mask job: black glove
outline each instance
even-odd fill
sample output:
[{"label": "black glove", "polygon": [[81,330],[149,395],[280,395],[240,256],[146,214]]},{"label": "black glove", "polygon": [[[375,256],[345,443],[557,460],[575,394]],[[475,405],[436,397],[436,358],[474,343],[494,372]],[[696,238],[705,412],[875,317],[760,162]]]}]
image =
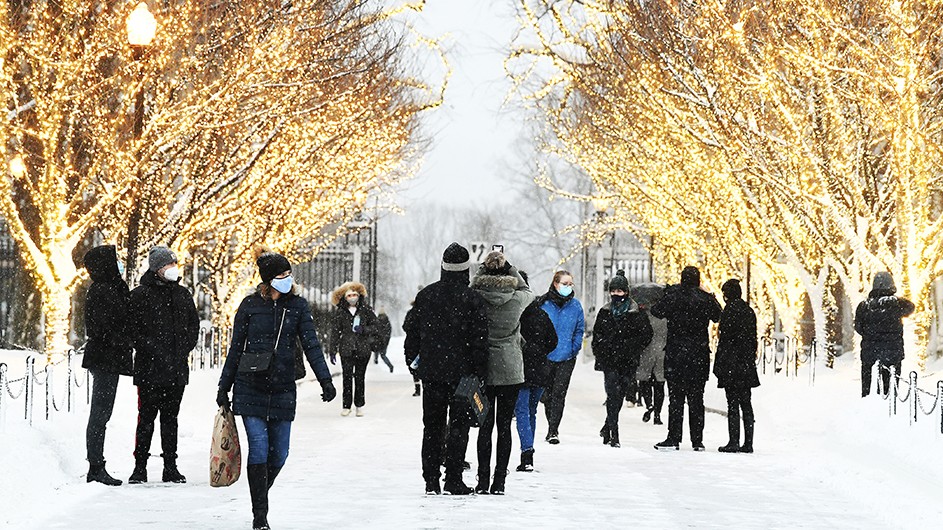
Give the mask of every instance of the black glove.
[{"label": "black glove", "polygon": [[333,400],[336,396],[336,390],[331,380],[325,380],[320,382],[322,388],[322,392],[321,396],[323,402],[329,402]]},{"label": "black glove", "polygon": [[228,410],[230,409],[230,400],[227,391],[221,388],[217,392],[216,402],[218,406]]}]

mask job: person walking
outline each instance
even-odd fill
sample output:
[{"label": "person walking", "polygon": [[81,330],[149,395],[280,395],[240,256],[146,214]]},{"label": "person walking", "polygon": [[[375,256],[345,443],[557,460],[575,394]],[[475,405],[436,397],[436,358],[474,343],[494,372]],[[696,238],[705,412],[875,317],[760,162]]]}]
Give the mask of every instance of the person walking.
[{"label": "person walking", "polygon": [[128,286],[122,278],[121,267],[114,244],[93,247],[85,255],[83,260],[92,282],[87,295],[84,311],[87,341],[84,350],[82,366],[88,370],[92,377],[92,395],[86,433],[86,447],[89,466],[86,482],[97,482],[111,486],[120,486],[122,481],[111,476],[105,469],[104,444],[107,424],[112,415],[119,377],[133,375],[133,361],[131,344],[129,340],[126,320],[130,295]]},{"label": "person walking", "polygon": [[[509,263],[501,252],[492,251],[485,259],[471,285],[487,302],[489,357],[485,391],[490,404],[486,418],[480,428],[477,442],[478,464],[478,483],[475,489],[476,493],[504,495],[512,442],[511,422],[514,416],[519,391],[524,382],[523,356],[521,347],[520,320],[524,309],[534,300],[534,296],[518,270]],[[494,427],[498,427],[493,482],[491,478],[491,459]]]},{"label": "person walking", "polygon": [[360,417],[364,415],[363,408],[365,404],[365,372],[371,356],[372,346],[377,326],[377,318],[373,311],[366,303],[366,287],[358,282],[347,282],[338,287],[332,294],[332,301],[336,308],[333,315],[330,339],[330,362],[335,365],[338,354],[341,360],[343,378],[342,395],[342,417],[350,414],[352,405],[356,406],[356,416]]},{"label": "person walking", "polygon": [[628,296],[629,284],[622,270],[609,281],[610,302],[600,309],[594,324],[591,346],[595,361],[595,370],[604,372],[604,382],[607,414],[605,423],[600,432],[604,444],[610,445],[615,448],[620,447],[619,430],[619,415],[629,382],[635,380],[641,352],[652,340],[652,329],[646,314],[639,311],[638,305]]},{"label": "person walking", "polygon": [[[718,387],[724,389],[726,395],[728,416],[728,443],[718,448],[718,452],[731,453],[753,453],[754,415],[751,399],[752,388],[760,386],[756,368],[757,336],[757,322],[755,312],[742,298],[742,290],[738,280],[731,279],[724,283],[721,289],[725,304],[719,323],[719,339],[714,362],[713,372],[718,381]],[[743,423],[744,443],[740,446],[740,426],[741,410]]]},{"label": "person walking", "polygon": [[549,444],[560,444],[559,429],[562,420],[567,392],[578,354],[581,350],[585,327],[585,322],[582,304],[574,297],[573,276],[568,271],[562,270],[555,273],[549,289],[540,299],[540,306],[549,316],[553,324],[558,340],[556,348],[547,356],[550,363],[550,374],[544,408],[548,423],[548,433],[545,439]]},{"label": "person walking", "polygon": [[[467,249],[453,242],[444,252],[441,267],[441,279],[422,289],[417,295],[412,318],[407,318],[405,325],[406,336],[404,352],[407,366],[415,366],[424,387],[422,398],[423,409],[422,472],[427,494],[438,494],[467,495],[473,492],[462,479],[464,457],[468,442],[470,424],[468,419],[452,410],[453,397],[462,376],[475,375],[483,380],[487,374],[489,351],[489,324],[485,299],[469,286],[470,257]],[[445,484],[440,486],[442,456],[443,450],[447,452],[445,460]]]},{"label": "person walking", "polygon": [[[882,384],[882,392],[886,395],[892,382],[890,370],[893,366],[895,375],[899,377],[904,356],[903,326],[902,319],[909,316],[914,312],[915,306],[910,300],[895,296],[896,288],[892,275],[887,271],[877,272],[873,280],[872,289],[867,299],[859,303],[856,309],[854,324],[855,331],[861,336],[861,367],[862,397],[870,395],[872,367],[877,362]],[[896,377],[892,384],[898,385]]]},{"label": "person walking", "polygon": [[680,284],[670,286],[666,289],[665,296],[652,307],[651,314],[656,317],[666,319],[668,332],[665,350],[665,373],[668,385],[669,401],[669,426],[667,439],[654,445],[657,450],[678,450],[683,434],[683,416],[685,403],[687,403],[692,447],[695,451],[703,451],[704,406],[703,401],[704,389],[710,373],[710,353],[708,327],[711,321],[718,322],[722,310],[714,295],[706,292],[700,288],[700,271],[695,267],[688,266],[682,270]]},{"label": "person walking", "polygon": [[394,370],[394,366],[387,356],[387,351],[392,335],[392,327],[389,318],[385,312],[381,311],[377,316],[377,326],[373,344],[374,356],[374,363],[377,364],[381,358],[388,367],[391,374]]},{"label": "person walking", "polygon": [[653,336],[651,341],[642,351],[636,377],[638,381],[640,393],[646,409],[642,417],[643,422],[653,421],[654,425],[662,425],[661,415],[665,397],[664,352],[667,336],[667,321],[651,316],[650,307],[664,296],[664,286],[657,284],[642,284],[631,287],[630,294],[639,307],[639,311],[645,314],[653,330]]},{"label": "person walking", "polygon": [[[297,403],[295,353],[295,344],[300,342],[303,353],[321,386],[323,402],[332,401],[336,395],[330,371],[325,361],[308,302],[298,294],[291,275],[291,265],[283,255],[266,251],[258,256],[256,262],[262,281],[254,293],[243,299],[234,317],[231,343],[218,384],[216,403],[242,417],[248,444],[247,473],[253,517],[253,529],[269,529],[267,520],[269,491],[286,462],[289,451],[291,425],[295,417]],[[247,363],[244,367],[243,358],[259,352],[268,357],[267,367],[253,371]]]},{"label": "person walking", "polygon": [[[520,318],[524,377],[524,384],[520,390],[515,408],[515,416],[521,451],[521,463],[515,470],[522,472],[532,472],[534,468],[534,438],[535,440],[537,408],[545,387],[549,381],[550,364],[547,355],[557,347],[557,337],[552,322],[546,312],[540,309],[539,300],[535,300],[525,308]],[[524,271],[518,271],[526,283],[529,279]]]},{"label": "person walking", "polygon": [[[413,378],[414,386],[414,390],[413,397],[421,397],[421,382],[419,377],[417,368],[411,364],[408,364],[408,370]],[[414,311],[415,299],[410,304],[410,308],[404,317],[403,328],[404,332],[412,326],[413,319],[415,315]]]},{"label": "person walking", "polygon": [[134,349],[134,383],[138,388],[139,411],[134,452],[135,466],[128,482],[134,484],[147,482],[147,462],[156,419],[159,413],[162,455],[164,463],[162,478],[164,482],[185,483],[186,479],[176,467],[178,436],[178,416],[185,388],[189,381],[189,354],[196,346],[199,334],[199,317],[190,291],[179,284],[180,276],[176,254],[165,246],[156,246],[150,249],[148,256],[148,270],[143,274],[138,287],[131,291],[128,309],[128,329]]}]

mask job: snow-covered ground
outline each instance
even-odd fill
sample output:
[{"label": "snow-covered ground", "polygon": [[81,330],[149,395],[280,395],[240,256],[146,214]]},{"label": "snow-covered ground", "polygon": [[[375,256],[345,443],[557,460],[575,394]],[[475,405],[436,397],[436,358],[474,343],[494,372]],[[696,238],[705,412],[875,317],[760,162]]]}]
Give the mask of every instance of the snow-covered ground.
[{"label": "snow-covered ground", "polygon": [[[757,415],[755,455],[717,454],[716,447],[726,442],[726,419],[708,413],[705,437],[707,453],[694,453],[686,442],[678,453],[657,453],[651,445],[665,437],[665,428],[640,422],[641,409],[623,409],[620,450],[601,445],[598,432],[604,417],[602,377],[583,361],[575,371],[558,446],[544,444],[545,421],[541,410],[535,473],[509,473],[506,496],[425,497],[420,471],[421,399],[412,397],[412,383],[395,345],[391,349],[397,372],[390,374],[383,365],[369,365],[366,417],[340,417],[340,403],[321,404],[318,384],[308,381],[299,387],[299,406],[288,463],[271,492],[270,522],[274,528],[547,528],[564,527],[705,528],[895,528],[936,527],[943,518],[943,443],[938,412],[909,427],[906,414],[888,419],[886,403],[878,398],[860,400],[856,364],[844,358],[833,372],[821,369],[814,389],[806,381],[767,376],[753,396]],[[194,372],[183,402],[180,423],[180,468],[190,481],[184,485],[160,484],[160,458],[151,458],[149,484],[113,488],[85,483],[84,434],[86,410],[83,393],[77,414],[57,413],[51,421],[44,420],[40,394],[33,428],[23,425],[20,400],[13,403],[0,429],[0,528],[189,528],[193,529],[250,528],[249,493],[244,477],[228,489],[208,486],[208,455],[215,404],[216,371]],[[105,446],[109,472],[124,480],[130,474],[137,400],[129,378],[123,378]],[[711,380],[708,387],[707,406],[724,410],[724,399]],[[467,456],[475,468],[474,431]],[[939,372],[920,385],[931,390]],[[474,471],[465,474],[465,483],[474,484]],[[159,454],[159,435],[155,434],[153,452]],[[5,354],[0,362],[11,361],[17,354]],[[512,467],[517,464],[516,432]]]}]

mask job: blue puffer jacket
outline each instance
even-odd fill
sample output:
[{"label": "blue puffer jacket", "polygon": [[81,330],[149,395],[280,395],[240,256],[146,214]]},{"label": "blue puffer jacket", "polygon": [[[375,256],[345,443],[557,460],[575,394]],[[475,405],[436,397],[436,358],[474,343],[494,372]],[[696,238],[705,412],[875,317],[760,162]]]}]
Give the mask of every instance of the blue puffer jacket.
[{"label": "blue puffer jacket", "polygon": [[554,302],[549,296],[541,305],[541,308],[548,314],[556,332],[558,340],[556,348],[546,356],[552,362],[563,362],[576,357],[581,350],[584,334],[585,322],[583,310],[580,302],[574,298],[569,299],[561,306]]},{"label": "blue puffer jacket", "polygon": [[[236,415],[256,416],[272,420],[292,421],[295,415],[296,397],[294,348],[296,339],[300,339],[303,351],[319,381],[331,380],[331,375],[323,354],[307,301],[301,297],[293,294],[281,295],[278,300],[266,299],[257,293],[244,298],[234,318],[232,341],[219,383],[220,388],[227,391],[233,388],[232,409]],[[278,337],[276,350],[268,370],[260,373],[238,373],[238,367],[243,351],[259,351],[275,347],[279,327],[282,331]]]}]

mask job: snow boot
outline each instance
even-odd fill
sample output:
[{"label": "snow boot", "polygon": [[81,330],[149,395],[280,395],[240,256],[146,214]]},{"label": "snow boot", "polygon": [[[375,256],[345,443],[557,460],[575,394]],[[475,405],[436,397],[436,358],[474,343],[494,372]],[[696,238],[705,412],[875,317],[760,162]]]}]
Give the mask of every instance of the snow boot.
[{"label": "snow boot", "polygon": [[706,449],[702,442],[692,442],[692,449],[696,452],[702,452],[706,451]]},{"label": "snow boot", "polygon": [[495,470],[494,478],[489,492],[493,495],[505,495],[505,485],[507,470],[505,469],[503,470]]},{"label": "snow boot", "polygon": [[660,413],[655,412],[654,415],[653,424],[658,425],[663,425],[663,422],[660,417]]},{"label": "snow boot", "polygon": [[653,412],[650,408],[643,413],[642,419],[644,423],[650,421]]},{"label": "snow boot", "polygon": [[411,395],[414,397],[420,397],[421,395],[421,385],[417,382],[415,385],[415,390],[413,394]]},{"label": "snow boot", "polygon": [[87,483],[96,482],[104,484],[108,486],[118,486],[122,485],[122,481],[111,476],[105,469],[105,461],[100,464],[90,464],[87,479]]},{"label": "snow boot", "polygon": [[611,432],[608,426],[604,425],[600,431],[600,435],[602,438],[602,443],[605,445],[609,445],[611,438]]},{"label": "snow boot", "polygon": [[746,453],[753,453],[753,446],[754,424],[753,423],[749,424],[744,424],[744,444],[739,448],[739,452]]},{"label": "snow boot", "polygon": [[434,479],[426,479],[425,492],[426,495],[441,495],[442,491],[440,483],[438,478]]},{"label": "snow boot", "polygon": [[164,465],[162,477],[162,482],[182,483],[186,483],[186,478],[178,470],[176,464],[176,456],[164,456]]},{"label": "snow boot", "polygon": [[135,466],[131,475],[128,480],[128,484],[139,484],[147,482],[147,471],[146,467],[147,463],[147,456],[142,457],[135,458]]},{"label": "snow boot", "polygon": [[282,467],[276,467],[269,465],[267,469],[267,485],[269,490],[273,485],[277,476],[281,472]]},{"label": "snow boot", "polygon": [[621,447],[619,439],[619,435],[618,426],[614,426],[609,429],[610,435],[610,447],[617,448]]},{"label": "snow boot", "polygon": [[489,489],[490,469],[486,468],[479,468],[477,476],[478,482],[474,490],[476,494],[489,494]]},{"label": "snow boot", "polygon": [[663,451],[675,451],[679,450],[679,443],[669,439],[655,444],[654,447],[656,450]]},{"label": "snow boot", "polygon": [[470,495],[474,490],[466,485],[461,478],[447,478],[443,487],[443,493],[450,495]]},{"label": "snow boot", "polygon": [[268,507],[268,468],[267,464],[251,464],[246,466],[252,506],[253,520],[253,530],[267,530],[270,528],[267,522]]},{"label": "snow boot", "polygon": [[523,472],[531,472],[534,470],[533,461],[534,449],[530,449],[521,453],[521,463],[516,469],[516,471]]},{"label": "snow boot", "polygon": [[723,453],[735,453],[739,452],[739,447],[736,442],[728,442],[728,444],[718,447],[718,452]]},{"label": "snow boot", "polygon": [[559,436],[557,433],[550,433],[549,435],[548,433],[546,440],[549,444],[554,445],[556,445],[560,443]]}]

